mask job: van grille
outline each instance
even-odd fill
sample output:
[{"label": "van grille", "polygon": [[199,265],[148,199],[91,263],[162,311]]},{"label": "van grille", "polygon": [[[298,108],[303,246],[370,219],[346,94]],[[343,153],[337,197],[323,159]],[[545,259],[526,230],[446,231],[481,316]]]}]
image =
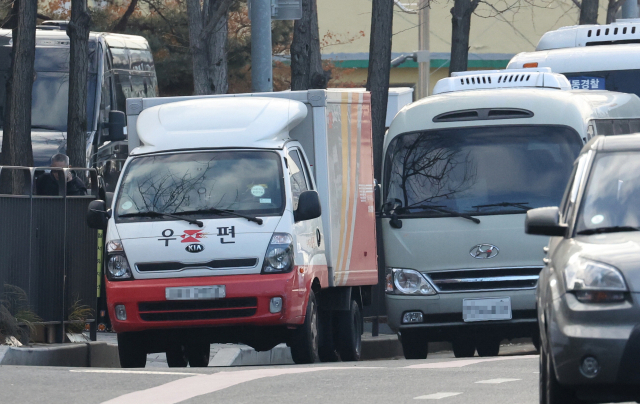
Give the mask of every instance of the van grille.
[{"label": "van grille", "polygon": [[253,297],[247,298],[236,298],[213,300],[169,301],[151,302],[139,302],[138,307],[140,316],[143,321],[179,321],[234,318],[245,317],[249,317],[256,314],[257,308],[257,298]]},{"label": "van grille", "polygon": [[499,268],[452,270],[433,272],[426,273],[432,283],[438,291],[443,293],[450,292],[484,291],[497,290],[529,289],[535,287],[538,280],[541,267],[520,267],[518,268]]}]

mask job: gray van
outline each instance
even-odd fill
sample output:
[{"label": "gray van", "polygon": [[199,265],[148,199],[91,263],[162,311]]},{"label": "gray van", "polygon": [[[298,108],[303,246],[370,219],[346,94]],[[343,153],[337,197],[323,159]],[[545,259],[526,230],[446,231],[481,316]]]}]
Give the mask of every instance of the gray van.
[{"label": "gray van", "polygon": [[[152,54],[146,39],[139,36],[91,32],[89,39],[89,69],[88,73],[86,159],[87,167],[96,167],[105,178],[108,191],[115,187],[121,165],[128,154],[127,141],[109,141],[109,116],[124,115],[127,97],[158,97],[158,86]],[[51,156],[66,152],[69,62],[70,41],[63,27],[48,26],[36,30],[36,43],[35,70],[32,97],[32,141],[35,166],[49,166]],[[6,82],[9,73],[12,47],[12,31],[0,28],[0,128],[4,117],[4,105],[6,98]],[[122,114],[113,113],[122,110]]]}]

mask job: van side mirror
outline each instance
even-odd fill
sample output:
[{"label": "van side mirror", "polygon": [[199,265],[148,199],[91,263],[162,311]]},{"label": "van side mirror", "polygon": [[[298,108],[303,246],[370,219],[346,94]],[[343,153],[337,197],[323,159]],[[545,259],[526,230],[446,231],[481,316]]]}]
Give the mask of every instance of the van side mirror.
[{"label": "van side mirror", "polygon": [[122,141],[126,139],[124,132],[124,128],[126,125],[126,117],[123,111],[109,111],[109,121],[107,125],[109,134],[107,139],[103,140],[114,141]]},{"label": "van side mirror", "polygon": [[525,233],[533,235],[554,236],[566,236],[567,226],[560,224],[560,216],[558,207],[545,207],[543,208],[531,209],[526,213],[525,228]]},{"label": "van side mirror", "polygon": [[89,227],[94,229],[105,230],[107,229],[108,221],[111,216],[111,210],[106,208],[106,203],[102,200],[93,200],[89,205],[86,219]]},{"label": "van side mirror", "polygon": [[298,208],[294,212],[294,218],[295,222],[298,222],[317,218],[321,216],[321,207],[319,197],[317,191],[305,191],[300,194],[298,204]]}]

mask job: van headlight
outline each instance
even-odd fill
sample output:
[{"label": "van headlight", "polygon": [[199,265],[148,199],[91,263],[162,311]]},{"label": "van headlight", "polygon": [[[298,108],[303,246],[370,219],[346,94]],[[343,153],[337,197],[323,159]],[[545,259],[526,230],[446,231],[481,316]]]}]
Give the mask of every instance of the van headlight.
[{"label": "van headlight", "polygon": [[264,260],[262,269],[262,273],[285,273],[290,272],[293,268],[294,261],[293,248],[293,240],[292,236],[286,233],[274,233],[267,249]]},{"label": "van headlight", "polygon": [[114,281],[132,279],[132,273],[127,259],[124,250],[121,240],[112,240],[107,243],[106,248],[108,256],[106,276],[109,280]]},{"label": "van headlight", "polygon": [[574,255],[570,260],[564,272],[565,287],[568,292],[573,292],[579,301],[585,303],[595,303],[618,302],[625,300],[625,294],[628,290],[625,280],[620,271],[613,266]]},{"label": "van headlight", "polygon": [[415,270],[410,269],[388,268],[387,269],[385,291],[389,293],[415,295],[435,295],[436,291],[423,274]]}]

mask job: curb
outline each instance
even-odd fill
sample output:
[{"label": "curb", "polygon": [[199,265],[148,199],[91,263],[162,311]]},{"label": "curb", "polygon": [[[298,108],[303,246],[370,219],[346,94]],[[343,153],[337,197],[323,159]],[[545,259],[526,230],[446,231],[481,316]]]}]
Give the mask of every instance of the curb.
[{"label": "curb", "polygon": [[251,348],[245,347],[223,348],[209,361],[209,366],[224,367],[239,366],[273,365],[294,364],[291,355],[290,349],[284,344],[280,344],[269,351],[258,352]]},{"label": "curb", "polygon": [[79,367],[103,367],[107,368],[120,367],[117,346],[101,342],[90,342],[88,343],[81,343],[62,344],[52,347],[9,347],[4,352],[0,351],[0,365],[50,366]]}]

